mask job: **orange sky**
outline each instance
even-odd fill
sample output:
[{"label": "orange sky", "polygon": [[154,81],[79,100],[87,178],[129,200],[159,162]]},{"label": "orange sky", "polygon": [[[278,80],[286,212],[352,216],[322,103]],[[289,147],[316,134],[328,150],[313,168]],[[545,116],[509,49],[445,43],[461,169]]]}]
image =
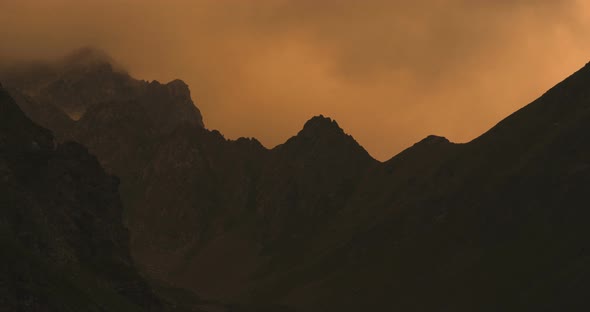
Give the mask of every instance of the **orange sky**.
[{"label": "orange sky", "polygon": [[271,148],[295,134],[312,115],[322,114],[332,117],[377,159],[385,160],[429,134],[442,135],[457,143],[471,140],[517,109],[526,104],[590,60],[590,6],[586,0],[435,0],[409,1],[381,0],[184,0],[18,0],[0,0],[0,63],[20,59],[56,57],[82,46],[94,45],[108,52],[138,78],[165,82],[177,78],[185,80],[191,87],[193,98],[202,112],[207,128],[220,130],[227,137],[254,136]]}]

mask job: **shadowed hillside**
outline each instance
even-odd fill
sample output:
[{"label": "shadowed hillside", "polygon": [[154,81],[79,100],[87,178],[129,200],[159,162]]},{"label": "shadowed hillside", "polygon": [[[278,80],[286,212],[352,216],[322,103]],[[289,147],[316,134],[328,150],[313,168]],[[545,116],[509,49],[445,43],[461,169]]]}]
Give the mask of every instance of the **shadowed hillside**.
[{"label": "shadowed hillside", "polygon": [[94,156],[90,155],[84,147],[75,143],[56,144],[50,131],[33,124],[22,112],[5,90],[0,86],[0,242],[2,250],[0,277],[0,311],[161,311],[161,305],[138,274],[129,253],[129,239],[127,229],[123,227],[121,203],[117,189],[119,180],[105,173]]}]

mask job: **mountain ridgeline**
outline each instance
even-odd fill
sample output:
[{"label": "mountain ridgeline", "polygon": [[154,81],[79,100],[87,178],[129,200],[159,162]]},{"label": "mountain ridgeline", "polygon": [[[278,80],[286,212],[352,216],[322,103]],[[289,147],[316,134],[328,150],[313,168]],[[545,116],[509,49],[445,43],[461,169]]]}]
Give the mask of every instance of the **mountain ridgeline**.
[{"label": "mountain ridgeline", "polygon": [[[72,141],[82,142],[108,172],[119,177],[126,222],[130,232],[132,257],[153,282],[186,289],[212,301],[211,311],[560,311],[582,310],[590,304],[587,294],[590,289],[590,199],[587,195],[590,188],[590,64],[586,66],[478,138],[466,144],[455,144],[442,137],[429,136],[386,162],[377,162],[332,119],[320,116],[310,119],[299,133],[274,149],[265,148],[255,139],[226,140],[218,131],[205,129],[199,110],[195,107],[186,84],[178,80],[165,84],[136,80],[120,69],[109,57],[88,49],[55,63],[20,65],[0,72],[0,78],[23,111],[37,123],[54,131],[57,142]],[[37,145],[49,144],[51,140],[39,138]],[[198,307],[207,312],[206,304]]]}]

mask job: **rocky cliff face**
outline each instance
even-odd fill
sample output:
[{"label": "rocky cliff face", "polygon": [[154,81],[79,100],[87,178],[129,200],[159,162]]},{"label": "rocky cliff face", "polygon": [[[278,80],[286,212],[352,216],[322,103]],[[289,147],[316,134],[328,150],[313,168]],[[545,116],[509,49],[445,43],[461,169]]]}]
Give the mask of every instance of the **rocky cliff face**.
[{"label": "rocky cliff face", "polygon": [[[105,167],[120,176],[135,258],[152,277],[194,290],[206,297],[245,304],[231,309],[259,311],[271,304],[311,311],[413,310],[422,311],[575,310],[585,306],[590,283],[587,230],[590,156],[590,66],[586,66],[538,99],[468,144],[454,144],[442,137],[430,136],[382,164],[376,161],[332,120],[319,115],[308,121],[297,135],[270,151],[253,139],[226,140],[219,132],[204,129],[184,83],[177,81],[164,85],[158,83],[144,84],[139,95],[92,104],[70,132],[71,136],[88,145]],[[79,88],[76,93],[95,92]]]},{"label": "rocky cliff face", "polygon": [[159,310],[160,304],[137,273],[130,256],[128,233],[123,226],[122,209],[117,189],[119,181],[103,171],[95,157],[90,155],[84,147],[75,143],[56,144],[50,131],[33,124],[22,112],[6,90],[0,88],[0,228],[2,233],[0,241],[3,251],[0,284],[0,309],[4,311],[62,311],[66,310],[103,311],[134,311]]}]

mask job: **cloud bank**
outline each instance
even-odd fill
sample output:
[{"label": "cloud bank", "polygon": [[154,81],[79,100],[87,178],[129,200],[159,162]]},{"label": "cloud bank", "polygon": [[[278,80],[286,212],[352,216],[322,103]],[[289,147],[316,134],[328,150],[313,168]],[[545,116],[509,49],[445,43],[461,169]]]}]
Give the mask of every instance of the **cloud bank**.
[{"label": "cloud bank", "polygon": [[586,63],[590,57],[590,6],[584,0],[495,0],[428,0],[414,1],[372,0],[363,1],[341,0],[194,0],[107,0],[97,1],[51,0],[23,0],[19,1],[0,1],[0,62],[58,57],[82,46],[93,45],[107,51],[138,78],[164,81],[180,78],[188,83],[209,128],[217,128],[228,137],[257,136],[268,148],[280,143],[296,133],[310,116],[321,114],[333,117],[376,158],[385,160],[429,134],[443,135],[456,142],[464,142],[472,139],[492,126],[502,118],[531,101],[547,89]]}]

